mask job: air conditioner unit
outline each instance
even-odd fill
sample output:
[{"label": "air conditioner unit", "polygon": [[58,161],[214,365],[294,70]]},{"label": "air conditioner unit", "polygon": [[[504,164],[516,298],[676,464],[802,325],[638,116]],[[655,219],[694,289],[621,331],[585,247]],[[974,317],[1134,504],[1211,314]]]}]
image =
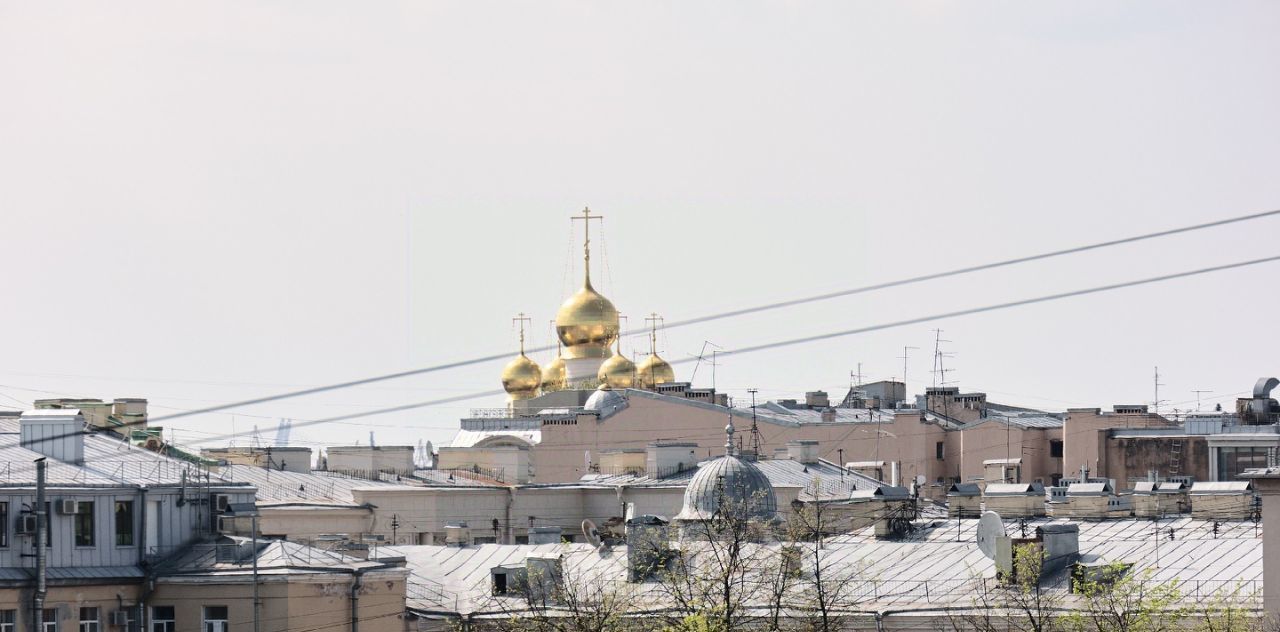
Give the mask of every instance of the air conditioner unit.
[{"label": "air conditioner unit", "polygon": [[130,617],[129,616],[129,612],[122,610],[111,611],[109,621],[109,625],[123,627],[128,625]]},{"label": "air conditioner unit", "polygon": [[229,508],[230,502],[230,496],[223,494],[214,495],[214,504],[216,512],[224,512]]},{"label": "air conditioner unit", "polygon": [[38,525],[37,516],[34,514],[23,514],[18,517],[15,530],[17,534],[24,535],[31,535],[37,532]]},{"label": "air conditioner unit", "polygon": [[61,499],[57,501],[57,513],[64,515],[77,515],[78,504],[77,501],[68,499]]}]

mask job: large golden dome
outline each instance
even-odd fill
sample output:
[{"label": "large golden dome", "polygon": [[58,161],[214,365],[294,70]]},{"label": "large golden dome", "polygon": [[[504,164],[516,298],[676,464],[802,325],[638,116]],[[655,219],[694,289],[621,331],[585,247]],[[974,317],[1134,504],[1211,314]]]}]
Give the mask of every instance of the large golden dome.
[{"label": "large golden dome", "polygon": [[563,356],[568,359],[591,358],[607,358],[612,354],[609,348],[618,336],[619,330],[618,311],[611,302],[592,287],[588,275],[582,288],[562,304],[556,315],[556,328],[558,337],[565,347]]},{"label": "large golden dome", "polygon": [[536,397],[539,393],[542,381],[542,373],[538,364],[522,353],[505,366],[502,373],[502,385],[512,400],[521,400]]},{"label": "large golden dome", "polygon": [[660,384],[675,382],[674,370],[670,364],[655,353],[651,353],[639,366],[636,371],[636,379],[640,387],[651,390]]},{"label": "large golden dome", "polygon": [[547,365],[542,370],[542,389],[547,392],[561,390],[565,388],[567,384],[567,376],[566,365],[562,355],[559,354]]},{"label": "large golden dome", "polygon": [[601,365],[597,376],[598,380],[602,385],[606,385],[613,389],[622,389],[631,388],[636,385],[637,369],[635,364],[619,352],[614,354]]}]

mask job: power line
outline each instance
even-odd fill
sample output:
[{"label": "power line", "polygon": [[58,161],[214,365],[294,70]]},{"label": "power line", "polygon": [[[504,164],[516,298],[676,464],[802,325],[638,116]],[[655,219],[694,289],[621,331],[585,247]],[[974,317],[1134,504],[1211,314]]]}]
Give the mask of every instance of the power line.
[{"label": "power line", "polygon": [[[723,312],[665,324],[665,328],[678,327],[827,300],[857,294],[1031,262],[1215,227],[1280,215],[1280,209],[1272,210],[1187,226],[999,261],[828,293]],[[156,419],[175,419],[199,414],[215,412],[235,407],[252,405],[316,394],[328,391],[348,388],[501,360],[510,358],[509,352],[480,357],[350,381],[287,392],[177,413]],[[548,345],[527,350],[533,353],[551,350],[553,346]],[[620,335],[630,336],[637,332],[628,331]]]},{"label": "power line", "polygon": [[[1007,302],[850,329],[749,346],[725,351],[726,355],[738,355],[854,335],[951,318],[988,312],[1053,301],[1162,282],[1266,263],[1280,261],[1280,255],[1180,272]],[[294,428],[348,420],[364,417],[403,411],[501,394],[502,390],[496,389],[473,393],[326,418],[295,423]],[[201,440],[197,443],[237,437],[245,433],[233,433]],[[694,358],[676,359],[673,364],[692,362]]]}]

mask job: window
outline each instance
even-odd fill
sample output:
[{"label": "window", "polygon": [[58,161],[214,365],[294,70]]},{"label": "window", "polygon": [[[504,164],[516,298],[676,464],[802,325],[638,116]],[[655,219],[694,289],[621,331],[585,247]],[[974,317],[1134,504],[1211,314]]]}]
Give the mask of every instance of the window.
[{"label": "window", "polygon": [[16,632],[16,610],[9,609],[11,610],[0,610],[0,632]]},{"label": "window", "polygon": [[936,442],[936,460],[944,460],[944,442],[938,441],[940,442]]},{"label": "window", "polygon": [[41,632],[58,632],[57,609],[44,609],[42,613],[42,628]]},{"label": "window", "polygon": [[132,501],[115,501],[115,542],[117,546],[130,546],[134,544],[134,506]]},{"label": "window", "polygon": [[98,616],[99,610],[97,607],[81,607],[79,610],[79,632],[99,632],[99,620]]},{"label": "window", "polygon": [[1236,480],[1237,476],[1248,469],[1267,467],[1267,447],[1222,447],[1218,449],[1217,471],[1217,481],[1229,481]]},{"label": "window", "polygon": [[77,503],[77,509],[74,519],[74,542],[75,546],[94,546],[94,502],[90,501]]},{"label": "window", "polygon": [[1049,445],[1051,458],[1063,458],[1063,441],[1059,440],[1050,440]]},{"label": "window", "polygon": [[176,627],[175,622],[175,610],[173,606],[153,606],[151,610],[151,632],[175,632]]},{"label": "window", "polygon": [[228,610],[226,606],[205,606],[203,609],[203,617],[204,619],[203,632],[228,632],[229,630],[227,614]]},{"label": "window", "polygon": [[8,547],[9,516],[8,502],[0,502],[0,548]]}]

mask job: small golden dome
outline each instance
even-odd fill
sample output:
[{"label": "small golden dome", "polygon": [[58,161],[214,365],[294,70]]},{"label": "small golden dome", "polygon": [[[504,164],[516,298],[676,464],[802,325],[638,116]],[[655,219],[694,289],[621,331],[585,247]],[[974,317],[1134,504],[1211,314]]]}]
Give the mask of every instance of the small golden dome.
[{"label": "small golden dome", "polygon": [[631,388],[636,385],[637,367],[633,362],[620,353],[616,353],[601,365],[597,376],[602,388],[606,386],[613,389],[622,389]]},{"label": "small golden dome", "polygon": [[567,381],[567,374],[565,361],[561,355],[557,355],[551,362],[542,369],[542,390],[546,392],[562,390],[566,387]]},{"label": "small golden dome", "polygon": [[608,299],[594,290],[588,277],[581,289],[562,304],[556,315],[556,328],[558,337],[565,347],[563,356],[568,359],[591,358],[607,358],[612,354],[609,348],[619,334],[619,319],[617,309]]},{"label": "small golden dome", "polygon": [[651,390],[660,384],[675,382],[675,375],[672,366],[655,353],[651,353],[639,366],[636,371],[636,379],[640,387]]},{"label": "small golden dome", "polygon": [[538,396],[542,380],[542,373],[539,365],[522,353],[517,357],[507,364],[502,373],[502,381],[503,387],[512,400],[522,400]]}]

